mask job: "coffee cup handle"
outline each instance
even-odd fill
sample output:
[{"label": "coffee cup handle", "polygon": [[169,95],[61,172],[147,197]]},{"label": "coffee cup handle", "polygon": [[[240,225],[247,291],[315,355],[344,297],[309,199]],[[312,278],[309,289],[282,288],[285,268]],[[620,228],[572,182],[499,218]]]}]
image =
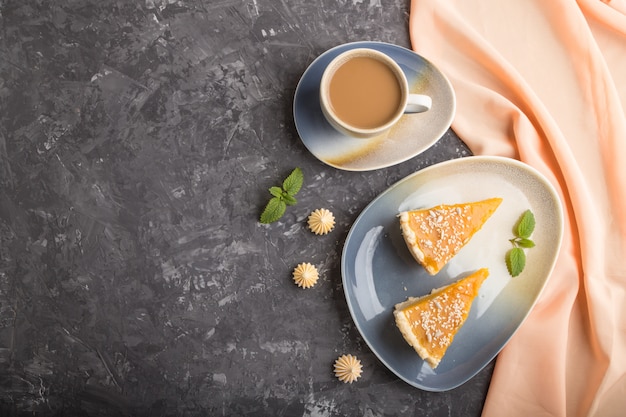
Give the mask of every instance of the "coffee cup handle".
[{"label": "coffee cup handle", "polygon": [[409,94],[406,107],[405,109],[405,113],[419,113],[427,111],[431,108],[432,104],[432,100],[430,96],[418,94]]}]

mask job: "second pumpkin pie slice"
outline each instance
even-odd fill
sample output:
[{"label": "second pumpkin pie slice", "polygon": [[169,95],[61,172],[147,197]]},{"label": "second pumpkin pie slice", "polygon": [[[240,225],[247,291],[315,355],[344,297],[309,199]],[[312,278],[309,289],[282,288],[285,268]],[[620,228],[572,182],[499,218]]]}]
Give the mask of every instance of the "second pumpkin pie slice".
[{"label": "second pumpkin pie slice", "polygon": [[406,301],[396,304],[394,312],[396,324],[408,344],[412,346],[422,359],[426,361],[433,369],[437,367],[460,328],[464,325],[472,305],[484,280],[489,276],[488,268],[483,268],[454,283],[432,291],[431,294],[417,298],[410,297]]}]

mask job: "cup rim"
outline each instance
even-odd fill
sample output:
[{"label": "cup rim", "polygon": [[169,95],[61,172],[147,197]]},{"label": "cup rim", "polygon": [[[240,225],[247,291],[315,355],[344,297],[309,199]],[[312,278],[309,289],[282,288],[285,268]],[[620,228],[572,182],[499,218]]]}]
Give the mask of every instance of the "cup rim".
[{"label": "cup rim", "polygon": [[[324,70],[320,83],[320,103],[324,114],[329,122],[349,134],[359,137],[370,137],[378,135],[388,130],[397,123],[402,116],[408,100],[409,92],[408,82],[404,73],[396,61],[388,55],[383,52],[369,48],[355,48],[343,52],[333,58]],[[343,61],[360,56],[368,56],[383,62],[390,67],[395,74],[401,88],[401,101],[393,118],[384,124],[373,128],[360,128],[345,122],[337,116],[331,105],[328,90],[330,82],[337,68],[343,64]]]}]

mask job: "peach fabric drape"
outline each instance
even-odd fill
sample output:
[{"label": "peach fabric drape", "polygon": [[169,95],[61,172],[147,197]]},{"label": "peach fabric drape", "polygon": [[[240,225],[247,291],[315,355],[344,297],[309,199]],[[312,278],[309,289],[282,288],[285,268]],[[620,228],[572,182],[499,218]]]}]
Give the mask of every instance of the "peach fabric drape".
[{"label": "peach fabric drape", "polygon": [[626,0],[411,0],[410,33],[413,49],[437,65],[450,78],[457,96],[457,113],[452,127],[476,154],[499,155],[520,159],[541,171],[559,191],[565,210],[565,229],[563,245],[554,271],[540,299],[528,318],[498,357],[482,416],[626,416]]}]

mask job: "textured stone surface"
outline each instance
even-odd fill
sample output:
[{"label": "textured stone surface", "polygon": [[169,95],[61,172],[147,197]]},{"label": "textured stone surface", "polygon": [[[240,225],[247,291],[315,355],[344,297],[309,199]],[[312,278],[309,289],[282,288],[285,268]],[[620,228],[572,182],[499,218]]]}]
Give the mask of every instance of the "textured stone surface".
[{"label": "textured stone surface", "polygon": [[[377,40],[409,47],[407,28],[408,1],[204,0],[148,0],[141,2],[105,0],[0,0],[0,415],[164,416],[225,415],[319,416],[350,415],[377,416],[479,416],[493,365],[459,388],[442,394],[420,391],[399,380],[378,361],[361,338],[350,317],[341,285],[340,253],[350,225],[369,201],[401,178],[438,161],[470,154],[451,130],[426,153],[392,168],[359,173],[336,170],[316,160],[298,140],[291,111],[293,94],[300,75],[317,55],[333,46],[348,41]],[[265,227],[255,221],[268,197],[267,188],[277,183],[297,165],[304,170],[305,182],[297,204],[277,223]],[[352,385],[341,384],[332,374],[332,362],[344,352],[357,355],[365,365],[362,378]],[[333,233],[318,237],[306,229],[306,216],[320,206],[332,210],[338,222]],[[291,282],[291,270],[301,261],[316,264],[321,278],[314,288],[303,291]]]}]

